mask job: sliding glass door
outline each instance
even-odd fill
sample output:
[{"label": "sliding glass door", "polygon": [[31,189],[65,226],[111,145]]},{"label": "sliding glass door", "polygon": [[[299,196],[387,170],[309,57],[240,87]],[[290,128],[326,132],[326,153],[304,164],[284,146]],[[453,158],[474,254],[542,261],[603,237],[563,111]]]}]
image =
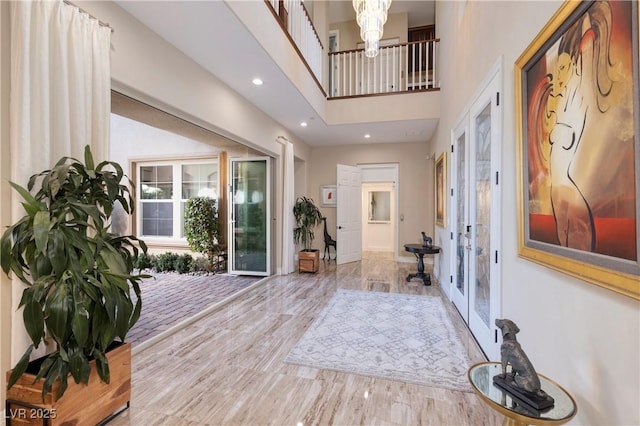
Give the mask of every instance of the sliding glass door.
[{"label": "sliding glass door", "polygon": [[229,272],[233,274],[266,276],[270,275],[270,198],[270,163],[268,157],[254,157],[248,158],[230,159],[229,233]]}]

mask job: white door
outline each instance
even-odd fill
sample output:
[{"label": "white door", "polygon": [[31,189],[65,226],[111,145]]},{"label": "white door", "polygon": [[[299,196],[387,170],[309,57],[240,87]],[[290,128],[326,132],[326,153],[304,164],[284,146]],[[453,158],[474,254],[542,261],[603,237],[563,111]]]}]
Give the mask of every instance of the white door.
[{"label": "white door", "polygon": [[230,189],[228,210],[229,214],[229,272],[233,274],[266,276],[270,275],[270,244],[270,159],[266,157],[230,159],[229,175]]},{"label": "white door", "polygon": [[454,195],[454,207],[452,253],[453,263],[451,298],[486,355],[491,359],[499,359],[499,348],[495,324],[495,320],[499,315],[500,293],[499,258],[500,226],[499,175],[501,140],[501,108],[500,103],[501,73],[498,65],[491,78],[469,109],[468,118],[463,120],[453,133]]},{"label": "white door", "polygon": [[451,299],[466,323],[468,323],[468,315],[469,295],[468,286],[469,264],[469,255],[471,251],[470,231],[467,227],[469,223],[469,197],[468,180],[469,165],[468,156],[469,152],[468,145],[468,116],[466,116],[452,134],[452,154],[451,163],[453,167],[452,179],[453,179],[451,203],[453,213],[452,228],[452,287],[450,291]]},{"label": "white door", "polygon": [[362,220],[361,213],[362,209],[361,200],[361,170],[357,167],[337,164],[337,209],[336,213],[337,219],[337,230],[336,234],[337,248],[337,264],[342,264],[361,260],[362,254]]}]

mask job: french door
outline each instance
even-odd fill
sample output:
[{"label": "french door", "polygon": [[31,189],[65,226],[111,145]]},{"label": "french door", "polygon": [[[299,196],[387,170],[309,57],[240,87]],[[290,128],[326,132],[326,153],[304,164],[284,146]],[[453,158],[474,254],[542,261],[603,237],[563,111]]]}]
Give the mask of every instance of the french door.
[{"label": "french door", "polygon": [[469,272],[469,254],[471,250],[471,239],[469,213],[469,193],[468,184],[469,180],[468,137],[468,117],[467,115],[452,135],[453,142],[452,147],[452,160],[453,170],[452,177],[454,181],[451,204],[453,208],[452,233],[453,238],[452,252],[454,259],[452,267],[453,274],[453,287],[450,292],[452,300],[466,323],[468,324],[469,320],[468,310],[469,300],[468,280]]},{"label": "french door", "polygon": [[499,174],[501,139],[501,109],[499,102],[501,75],[499,67],[470,108],[466,116],[452,133],[453,163],[455,168],[452,201],[455,217],[452,224],[453,238],[453,277],[452,300],[486,355],[491,359],[497,359],[499,350],[494,323],[499,314],[499,253],[500,231]]},{"label": "french door", "polygon": [[266,276],[270,275],[271,258],[270,239],[270,159],[266,157],[253,157],[249,158],[238,158],[229,160],[229,180],[230,184],[229,205],[229,270],[230,274]]}]

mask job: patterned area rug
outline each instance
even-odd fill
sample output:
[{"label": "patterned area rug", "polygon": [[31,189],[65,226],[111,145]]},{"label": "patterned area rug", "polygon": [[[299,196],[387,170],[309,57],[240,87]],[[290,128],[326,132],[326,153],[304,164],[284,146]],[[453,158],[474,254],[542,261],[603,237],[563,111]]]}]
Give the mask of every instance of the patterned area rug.
[{"label": "patterned area rug", "polygon": [[470,360],[448,317],[440,298],[429,296],[421,296],[350,290],[338,290],[315,321],[288,355],[285,362],[313,367],[333,370],[461,391],[472,392],[467,377]]}]

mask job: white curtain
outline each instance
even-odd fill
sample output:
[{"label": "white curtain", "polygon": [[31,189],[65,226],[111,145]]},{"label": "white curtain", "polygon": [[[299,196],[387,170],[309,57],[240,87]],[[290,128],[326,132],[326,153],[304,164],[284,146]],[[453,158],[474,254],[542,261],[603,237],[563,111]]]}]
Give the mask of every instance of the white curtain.
[{"label": "white curtain", "polygon": [[[96,162],[104,160],[108,152],[110,105],[110,46],[111,30],[77,9],[60,1],[16,1],[10,3],[11,30],[10,148],[11,152],[11,180],[25,187],[31,174],[53,167],[61,156],[70,156],[83,160],[84,145],[90,145]],[[13,338],[12,357],[14,363],[29,343],[20,320],[13,323]],[[24,214],[19,199],[14,192],[12,200],[12,214],[14,221]],[[14,279],[13,302],[16,308],[22,292],[22,286]]]},{"label": "white curtain", "polygon": [[283,192],[283,241],[282,274],[288,274],[295,271],[295,246],[293,238],[294,219],[293,212],[293,207],[295,202],[294,183],[294,150],[292,142],[286,141],[283,145],[284,154]]},{"label": "white curtain", "polygon": [[11,146],[13,171],[11,179],[23,185],[31,174],[52,167],[61,156],[71,156],[81,159],[85,145],[90,144],[96,161],[105,160],[109,141],[110,89],[110,58],[109,54],[111,30],[79,10],[60,1],[11,1],[11,89],[10,98]]}]

